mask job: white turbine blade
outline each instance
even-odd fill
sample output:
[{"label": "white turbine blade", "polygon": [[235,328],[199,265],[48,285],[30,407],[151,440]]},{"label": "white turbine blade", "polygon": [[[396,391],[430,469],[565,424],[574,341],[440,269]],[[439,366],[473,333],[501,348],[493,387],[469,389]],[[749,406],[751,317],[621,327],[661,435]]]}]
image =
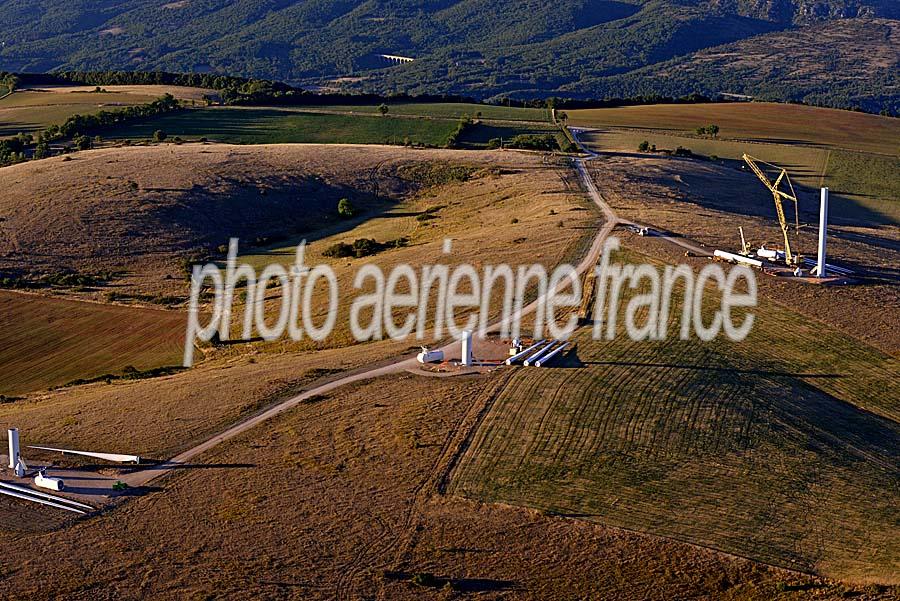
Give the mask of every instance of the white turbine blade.
[{"label": "white turbine blade", "polygon": [[4,488],[0,488],[0,494],[2,494],[21,499],[57,508],[84,515],[87,512],[72,507],[30,496],[10,490]]},{"label": "white turbine blade", "polygon": [[68,454],[84,456],[101,459],[114,462],[125,463],[140,463],[140,457],[134,455],[94,452],[82,451],[58,448],[38,446],[28,446],[28,448]]},{"label": "white turbine blade", "polygon": [[35,496],[40,497],[58,502],[64,502],[75,506],[84,508],[92,511],[94,508],[85,504],[70,500],[66,498],[48,494],[25,487],[5,482],[0,482],[0,492],[3,489],[8,489]]}]

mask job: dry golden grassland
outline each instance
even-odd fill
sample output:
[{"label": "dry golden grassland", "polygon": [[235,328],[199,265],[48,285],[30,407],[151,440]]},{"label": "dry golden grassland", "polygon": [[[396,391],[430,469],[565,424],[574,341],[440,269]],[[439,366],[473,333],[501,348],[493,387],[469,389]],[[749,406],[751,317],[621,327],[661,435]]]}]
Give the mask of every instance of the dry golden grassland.
[{"label": "dry golden grassland", "polygon": [[490,395],[497,379],[467,376],[447,379],[423,378],[405,374],[347,386],[294,410],[205,454],[202,468],[181,470],[161,483],[166,490],[134,498],[107,511],[46,534],[0,533],[0,550],[24,557],[0,583],[0,594],[8,597],[90,599],[106,596],[172,599],[240,596],[251,590],[258,597],[296,599],[447,599],[475,594],[482,598],[529,599],[593,598],[658,600],[705,596],[738,600],[772,599],[783,589],[785,599],[835,599],[845,592],[862,592],[679,543],[503,505],[483,505],[437,495],[439,481],[472,409]]},{"label": "dry golden grassland", "polygon": [[[592,239],[596,218],[574,186],[571,170],[522,153],[473,153],[349,147],[255,147],[246,149],[196,146],[192,154],[184,147],[127,150],[114,160],[107,150],[84,153],[85,170],[112,173],[150,156],[161,173],[157,186],[191,189],[189,170],[177,157],[196,157],[194,181],[212,180],[214,172],[237,179],[261,165],[269,165],[268,175],[280,173],[273,167],[291,163],[341,189],[368,192],[376,182],[382,190],[412,190],[412,197],[397,193],[369,208],[360,200],[356,207],[371,211],[352,221],[325,220],[306,235],[314,239],[307,254],[308,265],[324,261],[336,268],[341,290],[341,306],[334,335],[323,343],[283,341],[203,347],[197,358],[208,363],[189,371],[149,380],[102,383],[29,396],[28,400],[0,406],[3,418],[36,438],[79,446],[129,448],[151,457],[175,453],[252,411],[324,374],[316,369],[349,369],[404,353],[411,356],[416,341],[348,347],[329,353],[310,352],[352,344],[347,325],[350,300],[362,291],[352,291],[352,274],[365,262],[374,262],[386,270],[405,262],[417,267],[442,260],[451,266],[468,260],[478,267],[487,262],[519,264],[540,261],[551,267],[564,260],[576,261],[583,252],[584,241]],[[86,208],[75,216],[93,215],[96,229],[108,224],[114,233],[151,223],[148,231],[161,232],[148,241],[163,259],[179,247],[165,245],[171,225],[151,216],[159,195],[143,192],[126,206],[140,208],[120,223],[112,213],[99,213],[107,196],[101,191],[76,195]],[[123,257],[117,268],[141,275],[132,289],[144,292],[143,281],[178,287],[175,292],[186,295],[187,281],[152,270],[158,263],[144,262],[140,241],[122,235],[119,241],[98,237],[97,265]],[[426,187],[395,179],[394,168],[448,163],[474,165],[478,170],[469,181]],[[320,256],[323,249],[338,241],[370,237],[382,242],[404,236],[410,239],[409,246],[385,251],[365,259],[334,259]],[[156,312],[166,317],[147,338],[184,340],[186,312]],[[293,262],[293,248],[288,244],[246,258],[258,268],[269,262]],[[64,241],[90,248],[90,232],[34,222],[33,228],[50,227]],[[207,222],[199,209],[192,208],[185,214],[199,218],[201,225],[226,234],[232,223],[212,214]],[[57,363],[71,369],[80,351],[74,347],[58,356]],[[55,195],[45,199],[48,216],[54,199],[62,199],[63,180],[54,180]],[[268,316],[278,311],[277,287],[269,290]],[[443,237],[453,237],[454,256],[441,255]],[[135,175],[147,186],[155,171],[147,168]],[[417,218],[425,208],[444,206],[423,222]],[[76,327],[71,336],[90,336],[95,330]],[[22,306],[10,319],[21,320],[31,307]],[[133,309],[92,304],[99,311]],[[322,307],[323,290],[318,290],[314,307]],[[387,175],[373,181],[373,167]],[[89,269],[92,252],[87,250],[83,264]],[[170,173],[165,169],[180,164],[183,170]],[[234,308],[236,319],[244,308],[239,302]],[[38,233],[27,245],[41,244]],[[60,299],[44,299],[49,308]],[[26,248],[21,232],[18,249]],[[70,181],[80,181],[72,171]]]},{"label": "dry golden grassland", "polygon": [[[539,156],[514,152],[470,152],[369,146],[308,145],[163,145],[147,147],[112,148],[76,153],[69,162],[60,157],[16,165],[0,170],[0,182],[9,193],[0,198],[0,213],[5,219],[0,245],[0,269],[52,273],[66,270],[124,272],[109,290],[125,294],[186,297],[188,289],[182,259],[206,257],[222,260],[229,237],[239,237],[245,254],[262,244],[274,254],[305,237],[321,248],[342,233],[352,241],[357,235],[349,231],[366,221],[374,222],[360,233],[381,238],[417,229],[415,239],[436,240],[445,220],[451,233],[463,231],[460,221],[489,226],[480,234],[486,241],[505,228],[517,234],[501,237],[494,247],[505,254],[518,253],[530,244],[505,244],[523,236],[542,211],[560,214],[550,224],[562,240],[581,233],[585,212],[569,211],[585,205],[574,186],[570,168],[558,163],[545,164]],[[428,185],[411,167],[421,163],[468,165],[482,171],[458,190],[452,186],[418,195]],[[356,219],[342,220],[337,215],[338,200],[348,197],[360,213]],[[435,218],[425,222],[408,213],[442,206]],[[460,198],[484,215],[462,216],[469,210]]]}]

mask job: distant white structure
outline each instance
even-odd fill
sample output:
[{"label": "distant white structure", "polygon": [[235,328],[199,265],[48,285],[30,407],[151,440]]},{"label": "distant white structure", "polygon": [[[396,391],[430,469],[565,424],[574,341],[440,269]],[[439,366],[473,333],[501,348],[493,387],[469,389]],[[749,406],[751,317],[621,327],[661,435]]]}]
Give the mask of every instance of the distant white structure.
[{"label": "distant white structure", "polygon": [[468,330],[463,331],[462,342],[462,354],[461,363],[465,366],[470,366],[473,364],[472,331]]},{"label": "distant white structure", "polygon": [[825,277],[827,272],[826,261],[827,225],[828,217],[829,188],[823,187],[821,191],[819,227],[818,248],[818,254],[816,272],[817,277]]},{"label": "distant white structure", "polygon": [[379,54],[378,56],[389,61],[393,63],[409,63],[414,61],[415,59],[410,57],[406,57],[397,55],[383,54]]},{"label": "distant white structure", "polygon": [[20,453],[19,432],[17,428],[10,428],[8,431],[9,468],[14,469],[16,468],[19,458]]}]

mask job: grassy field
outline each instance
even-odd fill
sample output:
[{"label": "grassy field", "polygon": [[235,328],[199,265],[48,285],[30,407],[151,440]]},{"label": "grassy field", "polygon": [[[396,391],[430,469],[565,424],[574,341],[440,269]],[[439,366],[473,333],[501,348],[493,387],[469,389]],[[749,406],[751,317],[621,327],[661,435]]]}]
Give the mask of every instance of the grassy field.
[{"label": "grassy field", "polygon": [[197,139],[202,137],[219,142],[250,144],[279,143],[320,143],[401,144],[407,142],[432,146],[444,146],[457,125],[453,120],[402,118],[387,116],[311,113],[272,108],[210,108],[168,115],[115,129],[104,136],[113,139],[135,139],[151,137],[155,130],[163,130],[171,137],[179,136],[183,139]]},{"label": "grassy field", "polygon": [[106,86],[103,92],[93,92],[93,87],[78,86],[66,87],[50,87],[18,91],[0,100],[0,137],[37,131],[54,124],[62,124],[70,115],[95,113],[101,110],[114,110],[118,107],[148,103],[168,92],[184,100],[198,100],[206,89],[153,86]]},{"label": "grassy field", "polygon": [[544,126],[540,125],[531,125],[527,126],[519,125],[481,122],[466,129],[457,141],[462,148],[480,148],[485,146],[491,139],[498,138],[506,143],[518,135],[533,134],[545,134],[550,133],[556,135],[560,144],[565,143],[565,139],[559,130],[548,123]]},{"label": "grassy field", "polygon": [[720,125],[720,138],[786,144],[806,144],[896,156],[900,150],[900,119],[872,115],[863,113],[797,105],[755,102],[678,105],[654,105],[597,109],[567,110],[570,125],[584,127],[620,127],[662,130],[677,134],[693,134],[697,127],[712,124]]},{"label": "grassy field", "polygon": [[592,148],[603,151],[622,152],[636,152],[641,141],[647,141],[661,150],[675,150],[679,145],[701,156],[739,161],[744,153],[787,169],[793,182],[812,191],[822,186],[829,186],[835,192],[833,207],[843,216],[869,219],[872,212],[890,223],[900,223],[900,184],[895,174],[900,166],[900,159],[878,154],[845,151],[807,145],[794,145],[707,138],[674,134],[669,131],[660,131],[608,128],[583,134],[581,138]]},{"label": "grassy field", "polygon": [[[900,222],[900,164],[900,158],[843,151],[832,151],[829,156],[825,182],[836,194],[858,199],[858,191],[865,191],[876,205],[893,217],[895,221]],[[858,202],[866,203],[867,199],[859,199]],[[878,202],[883,198],[888,202]]]},{"label": "grassy field", "polygon": [[387,116],[381,116],[375,106],[336,106],[295,108],[269,107],[218,107],[164,116],[111,131],[105,136],[114,139],[132,139],[149,138],[159,128],[172,137],[177,136],[183,139],[205,138],[221,142],[255,144],[266,143],[297,143],[422,144],[430,146],[445,146],[461,117],[473,117],[480,110],[494,120],[469,127],[460,141],[464,148],[482,148],[490,138],[499,137],[510,138],[518,134],[557,131],[550,124],[540,125],[547,112],[540,109],[524,109],[458,104],[426,104],[395,105]]},{"label": "grassy field", "polygon": [[87,303],[0,291],[0,328],[4,333],[4,342],[0,350],[0,394],[11,396],[68,383],[76,379],[97,377],[108,373],[119,374],[129,365],[141,370],[181,364],[185,323],[185,314],[175,312]]},{"label": "grassy field", "polygon": [[[576,335],[577,351],[558,369],[520,369],[497,397],[454,476],[450,491],[484,501],[512,503],[686,541],[775,564],[860,582],[897,582],[900,532],[896,520],[900,405],[896,397],[897,360],[779,306],[762,302],[751,336],[744,343],[632,342],[623,333],[614,341],[593,341],[586,329]],[[647,258],[625,255],[632,261]]]},{"label": "grassy field", "polygon": [[[418,116],[425,116],[437,118],[456,119],[464,117],[476,118],[480,112],[480,118],[486,120],[513,121],[550,121],[550,115],[548,109],[507,107],[491,105],[464,103],[395,103],[388,102],[389,115]],[[339,112],[346,112],[370,114],[378,114],[378,107],[374,105],[368,106],[346,105],[324,105],[307,107],[303,109]]]}]

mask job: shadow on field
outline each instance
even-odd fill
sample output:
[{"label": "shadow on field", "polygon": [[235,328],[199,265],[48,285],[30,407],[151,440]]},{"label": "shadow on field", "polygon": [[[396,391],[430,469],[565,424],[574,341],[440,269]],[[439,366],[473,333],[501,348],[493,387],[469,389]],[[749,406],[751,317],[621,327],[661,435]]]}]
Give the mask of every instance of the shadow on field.
[{"label": "shadow on field", "polygon": [[[665,158],[652,170],[633,170],[628,178],[638,183],[645,182],[652,185],[661,185],[676,191],[678,201],[743,216],[762,217],[778,222],[772,195],[741,160],[731,159],[705,160],[700,154],[692,158],[629,152],[602,152],[603,155],[641,160]],[[831,186],[829,226],[850,225],[890,226],[897,224],[889,217],[862,204]],[[814,225],[818,223],[820,189],[797,183],[800,178],[819,179],[821,175],[800,164],[784,163],[779,165],[787,170],[792,180],[799,203],[800,222]],[[785,201],[784,209],[789,221],[793,223],[794,209],[793,202]],[[778,174],[767,168],[767,174],[773,181]]]},{"label": "shadow on field", "polygon": [[384,573],[385,579],[395,581],[406,581],[424,588],[442,589],[449,585],[453,591],[469,593],[474,593],[515,590],[517,587],[515,581],[481,578],[455,578],[435,575],[430,573],[414,573],[398,571],[389,571]]},{"label": "shadow on field", "polygon": [[734,374],[745,374],[774,377],[833,379],[844,377],[840,374],[823,374],[797,373],[756,369],[742,369],[731,367],[720,367],[704,365],[692,365],[672,363],[639,362],[621,361],[586,361],[581,365],[598,365],[671,369],[680,369],[704,371],[718,372]]},{"label": "shadow on field", "polygon": [[196,463],[177,463],[166,460],[146,460],[142,458],[142,462],[147,461],[146,465],[137,466],[136,472],[142,467],[147,468],[154,468],[163,466],[167,469],[180,470],[188,469],[192,470],[197,469],[248,469],[257,467],[257,464],[243,463],[212,463],[208,464]]}]

